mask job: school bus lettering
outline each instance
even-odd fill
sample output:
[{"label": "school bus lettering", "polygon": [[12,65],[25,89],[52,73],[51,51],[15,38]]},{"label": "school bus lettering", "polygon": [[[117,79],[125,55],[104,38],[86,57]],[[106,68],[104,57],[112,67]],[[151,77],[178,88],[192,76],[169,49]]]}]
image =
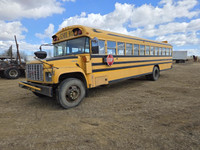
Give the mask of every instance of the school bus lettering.
[{"label": "school bus lettering", "polygon": [[79,25],[65,27],[52,36],[52,40],[54,51],[54,57],[45,59],[40,59],[40,56],[44,54],[44,52],[36,52],[37,60],[27,63],[26,76],[27,82],[20,82],[18,86],[32,91],[37,96],[43,96],[56,97],[58,101],[63,108],[69,108],[77,106],[84,98],[89,88],[94,88],[101,85],[104,85],[140,76],[146,76],[147,79],[155,81],[159,79],[160,73],[162,71],[172,69],[172,45],[165,41],[161,42],[115,33],[83,26]]},{"label": "school bus lettering", "polygon": [[67,33],[69,32],[64,32],[66,33],[61,33],[60,36],[60,40],[67,38],[69,34]]}]

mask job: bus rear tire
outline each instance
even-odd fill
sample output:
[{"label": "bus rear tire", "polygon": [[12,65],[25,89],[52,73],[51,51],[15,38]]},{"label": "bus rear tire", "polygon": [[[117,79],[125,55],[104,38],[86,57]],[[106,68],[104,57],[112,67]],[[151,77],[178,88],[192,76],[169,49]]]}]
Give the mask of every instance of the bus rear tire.
[{"label": "bus rear tire", "polygon": [[10,68],[4,71],[4,76],[8,79],[18,79],[20,75],[20,70],[16,68]]},{"label": "bus rear tire", "polygon": [[159,66],[154,66],[152,74],[148,75],[146,75],[146,77],[148,80],[157,81],[159,79],[160,75],[160,71],[158,67]]},{"label": "bus rear tire", "polygon": [[86,89],[82,81],[78,79],[74,78],[69,78],[62,81],[62,83],[58,86],[57,93],[57,100],[60,105],[64,108],[66,109],[74,107],[80,104],[80,103],[84,98],[86,94]]}]

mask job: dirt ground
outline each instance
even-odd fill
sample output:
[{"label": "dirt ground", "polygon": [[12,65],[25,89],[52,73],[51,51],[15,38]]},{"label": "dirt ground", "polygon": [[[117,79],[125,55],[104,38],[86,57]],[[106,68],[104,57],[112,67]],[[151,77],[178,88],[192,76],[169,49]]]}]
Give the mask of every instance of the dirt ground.
[{"label": "dirt ground", "polygon": [[60,107],[55,101],[48,98],[38,98],[29,91],[22,89],[18,87],[18,82],[26,79],[12,80],[0,79],[0,150],[10,150],[15,149],[19,150],[28,149],[35,149],[39,150],[50,149],[63,149],[72,150],[77,149],[84,150],[105,150],[109,149],[120,150],[130,150],[135,149],[140,150],[168,150],[172,149],[183,150],[200,150],[200,63],[187,62],[186,64],[175,64],[172,70],[162,72],[159,80],[155,82],[147,80],[143,78],[127,80],[107,87],[98,87],[89,91],[89,96],[76,108],[65,110]]}]

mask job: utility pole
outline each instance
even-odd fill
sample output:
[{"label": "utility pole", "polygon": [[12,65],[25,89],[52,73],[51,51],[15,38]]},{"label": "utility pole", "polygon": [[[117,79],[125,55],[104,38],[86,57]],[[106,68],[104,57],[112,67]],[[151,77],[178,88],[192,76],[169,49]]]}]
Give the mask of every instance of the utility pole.
[{"label": "utility pole", "polygon": [[19,58],[19,63],[21,66],[21,59],[19,51],[19,44],[18,46],[16,35],[14,35],[16,45],[17,51],[17,57],[16,59],[17,63]]},{"label": "utility pole", "polygon": [[13,58],[12,48],[12,44],[10,48],[11,48],[11,63]]}]

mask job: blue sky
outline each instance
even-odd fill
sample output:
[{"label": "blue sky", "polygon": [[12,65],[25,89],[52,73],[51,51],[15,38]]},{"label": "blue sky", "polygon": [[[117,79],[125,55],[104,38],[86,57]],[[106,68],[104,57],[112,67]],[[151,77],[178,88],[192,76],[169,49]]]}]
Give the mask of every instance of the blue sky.
[{"label": "blue sky", "polygon": [[174,50],[187,50],[189,55],[200,55],[200,5],[198,0],[142,0],[144,1],[138,0],[84,0],[35,0],[0,0],[0,53],[9,48],[10,44],[14,46],[14,35],[17,35],[19,46],[20,44],[20,50],[30,54],[37,50],[40,44],[45,43],[51,43],[51,36],[63,27],[70,25],[79,24],[112,31],[150,39],[159,41],[166,40],[170,42],[174,46]]}]

